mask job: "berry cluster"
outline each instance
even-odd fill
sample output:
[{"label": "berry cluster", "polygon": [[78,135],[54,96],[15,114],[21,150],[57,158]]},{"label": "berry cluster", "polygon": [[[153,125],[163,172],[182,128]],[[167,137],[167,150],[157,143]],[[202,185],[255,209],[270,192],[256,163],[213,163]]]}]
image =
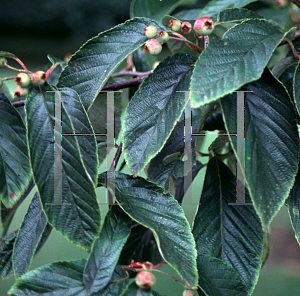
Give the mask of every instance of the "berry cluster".
[{"label": "berry cluster", "polygon": [[[171,39],[185,42],[188,46],[194,50],[197,50],[201,52],[198,43],[199,38],[203,38],[201,37],[212,33],[214,29],[214,24],[212,20],[208,17],[202,17],[196,20],[193,27],[190,23],[186,21],[182,23],[179,20],[173,19],[170,20],[168,26],[171,31],[172,29],[172,34],[180,38],[170,37],[168,33],[164,31],[157,32],[157,28],[152,25],[144,28],[144,34],[148,39],[145,45],[145,51],[153,55],[158,55],[162,50],[162,44],[167,41]],[[178,33],[175,33],[181,29],[183,34],[188,34],[191,32],[193,32],[197,40],[197,46]],[[156,36],[160,37],[161,42],[153,38]]]},{"label": "berry cluster", "polygon": [[[4,57],[0,57],[0,67],[5,67],[5,66],[18,71],[21,72],[15,77],[10,77],[9,79],[16,79],[14,80],[17,84],[16,88],[15,86],[15,91],[14,95],[18,97],[25,96],[28,94],[29,90],[28,88],[30,83],[31,82],[36,85],[43,85],[46,79],[46,73],[43,71],[38,71],[34,73],[29,72],[31,71],[25,70],[20,70],[12,68],[7,65],[7,59]],[[3,80],[1,78],[0,80],[0,88],[1,88],[3,84]]]}]

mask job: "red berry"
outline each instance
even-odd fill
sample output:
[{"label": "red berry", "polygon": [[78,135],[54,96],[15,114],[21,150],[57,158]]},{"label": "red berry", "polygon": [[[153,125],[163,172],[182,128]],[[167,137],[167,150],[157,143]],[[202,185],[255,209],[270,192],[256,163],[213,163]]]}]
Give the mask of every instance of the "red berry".
[{"label": "red berry", "polygon": [[145,27],[144,30],[144,34],[145,34],[147,38],[151,38],[155,37],[157,33],[157,29],[156,27],[151,25],[152,26]]},{"label": "red berry", "polygon": [[15,89],[15,91],[14,95],[18,97],[19,98],[22,96],[26,96],[28,93],[28,88],[26,87],[22,88],[21,86],[17,85]]},{"label": "red berry", "polygon": [[4,57],[0,57],[0,67],[6,67],[2,64],[4,63],[7,63],[7,59]]},{"label": "red berry", "polygon": [[184,34],[186,34],[190,33],[192,29],[192,25],[188,22],[183,22],[181,26],[181,29]]},{"label": "red berry", "polygon": [[198,19],[197,19],[194,24],[194,29],[197,34],[201,36],[208,35],[212,33],[214,29],[214,24],[211,18],[207,17],[202,17]]},{"label": "red berry", "polygon": [[179,20],[173,19],[171,20],[170,20],[168,25],[169,29],[171,29],[173,31],[179,31],[181,27],[181,22]]},{"label": "red berry", "polygon": [[30,83],[30,76],[29,78],[28,74],[24,73],[19,73],[16,78],[15,81],[15,82],[22,87],[27,87]]},{"label": "red berry", "polygon": [[155,278],[153,274],[149,272],[145,271],[143,271],[138,273],[135,280],[137,285],[141,288],[148,289],[152,287],[155,282]]},{"label": "red berry", "polygon": [[166,32],[162,30],[157,34],[159,36],[163,42],[167,42],[169,39],[169,34]]},{"label": "red berry", "polygon": [[155,55],[159,54],[161,52],[162,48],[162,47],[159,41],[155,39],[151,39],[147,40],[147,41],[145,45],[145,50],[150,52],[150,54]]},{"label": "red berry", "polygon": [[42,71],[38,71],[34,73],[33,73],[31,77],[33,84],[40,85],[42,85],[45,81],[46,77],[46,73]]}]

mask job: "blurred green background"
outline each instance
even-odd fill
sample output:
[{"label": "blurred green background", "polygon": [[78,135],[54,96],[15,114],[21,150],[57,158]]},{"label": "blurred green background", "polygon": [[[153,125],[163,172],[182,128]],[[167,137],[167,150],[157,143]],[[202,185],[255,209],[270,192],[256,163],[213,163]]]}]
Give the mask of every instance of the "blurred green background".
[{"label": "blurred green background", "polygon": [[[47,54],[63,59],[67,53],[74,53],[88,39],[103,31],[123,22],[129,18],[129,0],[92,1],[66,0],[62,1],[54,0],[39,1],[35,0],[27,1],[14,0],[6,1],[2,0],[0,12],[0,50],[14,53],[33,71],[48,63]],[[260,277],[253,295],[258,296],[270,295],[275,296],[287,295],[292,296],[300,295],[300,248],[295,238],[286,207],[283,207],[273,221],[270,228],[270,253],[269,258],[261,272]],[[53,230],[47,242],[32,262],[31,269],[59,260],[72,260],[80,258],[87,258],[88,254],[68,241],[54,230]],[[164,295],[173,296],[182,295],[183,289],[181,285],[160,274],[155,274],[157,279],[154,289]],[[34,191],[19,208],[10,227],[9,232],[19,228],[33,196]],[[205,167],[198,174],[193,186],[193,199],[196,203],[199,199],[205,174]],[[0,279],[0,296],[5,296],[7,292],[14,282],[14,277],[4,281]],[[99,203],[106,203],[106,188],[98,188],[97,191]],[[184,209],[190,222],[192,222],[193,214],[196,210],[196,206],[185,206]],[[202,152],[206,152],[209,145],[213,140],[214,136],[206,136]],[[14,76],[14,72],[0,69],[0,77]],[[176,277],[176,272],[164,265],[161,269]],[[203,7],[207,1],[198,1],[195,7]],[[102,206],[102,221],[107,211],[107,206]],[[10,81],[6,84],[13,90],[15,86],[14,81]],[[106,162],[101,165],[99,172],[106,171]],[[124,102],[128,99],[125,90],[123,96]],[[131,174],[126,167],[122,172]],[[203,158],[203,163],[207,163],[207,158]],[[120,138],[115,142],[119,143]],[[119,163],[122,163],[122,156]]]}]

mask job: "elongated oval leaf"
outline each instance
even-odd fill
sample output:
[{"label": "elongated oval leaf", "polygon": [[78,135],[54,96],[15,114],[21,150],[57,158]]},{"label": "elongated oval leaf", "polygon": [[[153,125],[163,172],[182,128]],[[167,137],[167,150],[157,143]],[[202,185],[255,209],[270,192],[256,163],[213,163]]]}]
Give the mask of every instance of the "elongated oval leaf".
[{"label": "elongated oval leaf", "polygon": [[[229,203],[235,203],[236,197],[236,179],[228,167],[218,158],[214,157],[208,163],[202,194],[200,200],[201,204],[198,209],[194,222],[193,233],[196,243],[197,254],[218,258],[222,260],[233,267],[243,280],[250,294],[251,294],[258,279],[259,272],[261,268],[261,258],[263,251],[264,236],[259,218],[252,205],[229,205]],[[245,198],[249,203],[250,197],[247,188],[245,194]]]},{"label": "elongated oval leaf", "polygon": [[75,138],[77,139],[84,164],[89,175],[93,181],[95,185],[97,184],[98,170],[98,158],[96,140],[94,134],[94,132],[86,112],[77,93],[73,89],[64,88],[59,90],[61,92],[61,96],[64,103],[64,106],[72,122],[74,129],[75,133],[79,135]]},{"label": "elongated oval leaf", "polygon": [[126,114],[124,119],[122,140],[124,156],[127,164],[134,175],[137,175],[145,166],[163,147],[174,128],[174,124],[179,120],[185,104],[185,94],[183,91],[187,90],[190,83],[190,78],[192,73],[193,65],[196,60],[194,57],[186,54],[177,54],[162,61],[151,75],[145,79],[139,89],[131,100],[126,110]]},{"label": "elongated oval leaf", "polygon": [[246,6],[248,4],[252,2],[254,2],[257,0],[212,0],[208,2],[201,11],[199,17],[206,16],[212,16],[218,13],[222,10],[226,9],[228,6],[233,5],[234,5],[235,8]]},{"label": "elongated oval leaf", "polygon": [[123,247],[130,233],[131,225],[131,220],[118,205],[113,205],[106,216],[99,238],[95,240],[92,250],[84,270],[84,282],[87,288],[89,294],[93,295],[93,293],[99,292],[107,285],[111,278]]},{"label": "elongated oval leaf", "polygon": [[165,1],[157,0],[133,0],[131,3],[130,14],[131,18],[138,17],[145,17],[156,20],[156,21],[160,22],[165,15],[169,14],[178,6],[184,1],[180,0],[163,0]]},{"label": "elongated oval leaf", "polygon": [[30,166],[28,156],[28,152],[26,136],[26,129],[20,115],[3,93],[0,93],[0,199],[6,207],[12,207],[18,200],[28,185],[30,180],[31,174]]},{"label": "elongated oval leaf", "polygon": [[[45,296],[49,295],[62,296],[88,296],[86,288],[83,283],[83,272],[86,261],[85,259],[79,259],[81,260],[54,262],[31,271],[27,273],[17,280],[14,286],[9,290],[8,295],[13,296],[33,296],[40,295]],[[120,296],[122,291],[124,290],[128,282],[126,279],[126,274],[124,270],[117,266],[109,284],[106,286],[104,291],[100,293],[94,293],[93,296]]]},{"label": "elongated oval leaf", "polygon": [[58,88],[65,87],[74,89],[79,95],[86,110],[90,107],[96,96],[103,86],[106,81],[119,64],[130,54],[144,44],[148,40],[144,33],[144,27],[151,25],[156,26],[158,30],[168,30],[156,21],[144,18],[135,18],[102,33],[86,42],[71,58],[67,66],[62,73],[59,79]]},{"label": "elongated oval leaf", "polygon": [[14,231],[14,232],[7,235],[1,238],[0,243],[0,278],[3,279],[7,278],[13,274],[12,260],[13,250],[14,243],[18,233],[18,231]]},{"label": "elongated oval leaf", "polygon": [[219,12],[217,22],[223,22],[221,23],[227,22],[231,22],[238,21],[246,19],[256,18],[260,17],[256,13],[250,10],[242,8],[232,8],[230,9],[226,9]]},{"label": "elongated oval leaf", "polygon": [[300,214],[299,216],[300,210],[300,200],[299,196],[300,192],[300,165],[298,168],[298,172],[296,176],[294,184],[291,190],[288,198],[286,202],[289,208],[289,213],[294,231],[295,231],[295,236],[297,240],[299,245],[300,245]]},{"label": "elongated oval leaf", "polygon": [[[268,226],[285,201],[293,185],[295,176],[297,172],[299,156],[299,146],[296,113],[293,105],[285,89],[279,81],[266,69],[262,77],[257,81],[245,85],[243,90],[252,91],[245,94],[245,172],[246,180],[252,201],[264,227]],[[228,132],[233,132],[236,127],[236,94],[229,95],[221,99],[226,128]]]},{"label": "elongated oval leaf", "polygon": [[220,259],[203,255],[198,255],[197,260],[197,265],[199,272],[199,285],[203,291],[205,291],[206,295],[213,296],[245,296],[249,295],[243,282],[241,278],[235,270],[229,265],[225,263]]},{"label": "elongated oval leaf", "polygon": [[198,107],[204,104],[217,99],[231,92],[236,90],[244,84],[257,79],[262,75],[263,71],[276,47],[285,35],[282,32],[265,20],[251,19],[233,27],[226,32],[222,40],[214,39],[210,41],[208,46],[200,56],[194,67],[190,89],[194,91],[198,90],[201,92],[191,92],[192,102],[192,107]]},{"label": "elongated oval leaf", "polygon": [[13,267],[16,277],[17,278],[24,274],[28,269],[35,253],[40,240],[43,233],[47,224],[47,221],[42,209],[42,206],[37,192],[32,200],[27,213],[23,221],[14,245],[14,250],[12,259],[13,261]]},{"label": "elongated oval leaf", "polygon": [[296,103],[296,107],[299,115],[300,113],[300,71],[299,62],[295,70],[293,82],[293,87],[294,99]]},{"label": "elongated oval leaf", "polygon": [[[198,279],[197,276],[195,243],[191,233],[190,227],[182,209],[174,198],[169,194],[164,195],[162,189],[140,177],[138,178],[115,172],[115,192],[116,198],[120,205],[129,216],[134,220],[152,230],[162,256],[181,276],[191,287],[196,287]],[[106,172],[100,175],[98,180],[102,184],[106,184]]]},{"label": "elongated oval leaf", "polygon": [[[43,90],[33,89],[29,94],[25,105],[26,113],[26,119],[28,130],[28,139],[30,154],[30,159],[34,177],[47,219],[54,228],[71,241],[85,249],[89,250],[94,239],[98,235],[100,226],[100,212],[96,197],[94,185],[92,181],[88,176],[81,157],[76,136],[69,136],[74,134],[72,123],[63,106],[62,107],[62,132],[71,135],[62,137],[62,173],[61,177],[62,183],[62,192],[60,197],[59,187],[54,189],[54,149],[53,145],[54,123],[54,90],[51,86],[46,85]],[[59,180],[60,176],[55,176]],[[60,203],[67,204],[62,206]],[[60,133],[57,129],[55,132]]]}]

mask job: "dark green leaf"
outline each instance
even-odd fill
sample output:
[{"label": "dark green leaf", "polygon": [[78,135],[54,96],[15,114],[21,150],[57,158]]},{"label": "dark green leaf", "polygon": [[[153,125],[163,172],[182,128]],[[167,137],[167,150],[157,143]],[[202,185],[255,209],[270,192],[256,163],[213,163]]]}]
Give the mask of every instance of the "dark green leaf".
[{"label": "dark green leaf", "polygon": [[[88,296],[87,291],[83,283],[83,272],[86,261],[84,258],[79,260],[54,262],[31,271],[27,273],[17,280],[14,286],[9,291],[10,296],[29,296],[42,295],[69,296]],[[111,279],[113,282],[108,284],[103,292],[99,293],[94,293],[93,296],[119,296],[126,286],[127,282],[126,280],[119,280],[126,277],[125,271],[121,268],[118,265]]]},{"label": "dark green leaf", "polygon": [[298,65],[296,67],[294,75],[293,83],[294,99],[296,103],[296,107],[299,115],[300,113],[300,71],[299,62]]},{"label": "dark green leaf", "polygon": [[271,7],[270,7],[259,9],[256,12],[260,15],[267,19],[275,21],[278,24],[286,29],[288,29],[295,24],[292,21],[290,12],[288,7],[279,6],[273,6]]},{"label": "dark green leaf", "polygon": [[20,115],[5,96],[4,94],[0,93],[0,127],[1,125],[0,134],[0,199],[6,207],[12,207],[18,200],[29,183],[31,175],[31,171],[28,156],[28,152],[26,136],[26,129]]},{"label": "dark green leaf", "polygon": [[185,54],[178,54],[166,59],[158,65],[154,72],[145,79],[139,89],[131,100],[126,110],[126,114],[124,120],[122,139],[124,156],[127,164],[134,175],[137,175],[145,166],[163,147],[174,128],[174,124],[180,119],[185,103],[184,99],[185,93],[180,91],[187,90],[190,83],[190,78],[195,60],[195,57]]},{"label": "dark green leaf", "polygon": [[283,73],[288,68],[294,65],[298,64],[298,61],[294,55],[292,56],[291,56],[284,58],[277,63],[272,69],[272,74],[277,78],[279,78]]},{"label": "dark green leaf", "polygon": [[[81,102],[81,100],[77,93],[73,90],[64,88],[59,90],[61,93],[61,97],[64,103],[65,110],[66,110],[71,120],[76,134],[80,134],[76,138],[78,142],[82,159],[88,173],[95,185],[97,184],[98,170],[98,164],[97,149],[96,140],[93,129],[90,122],[87,114]],[[83,136],[84,134],[89,136]]]},{"label": "dark green leaf", "polygon": [[131,220],[118,205],[113,205],[106,216],[99,238],[95,240],[92,250],[84,270],[84,282],[87,288],[89,294],[100,292],[108,283],[111,278],[123,247],[130,233],[131,225]]},{"label": "dark green leaf", "polygon": [[[91,179],[89,178],[81,158],[77,140],[75,136],[66,136],[62,137],[62,197],[58,196],[57,190],[54,190],[54,149],[53,145],[54,123],[54,89],[47,84],[42,91],[34,89],[29,93],[25,106],[26,112],[26,119],[28,130],[28,139],[31,163],[35,183],[38,189],[45,213],[50,224],[59,232],[71,241],[85,249],[89,250],[94,239],[98,235],[100,226],[100,212],[96,196],[94,185]],[[62,105],[62,132],[65,134],[74,134],[73,124]],[[69,205],[52,205],[46,204],[58,201]]]},{"label": "dark green leaf", "polygon": [[13,273],[12,261],[13,249],[14,243],[18,233],[18,231],[9,234],[0,239],[0,277],[1,279],[5,279],[12,275]]},{"label": "dark green leaf", "polygon": [[286,202],[289,208],[289,213],[294,231],[295,231],[295,236],[299,244],[300,244],[300,217],[299,213],[300,209],[300,197],[299,199],[300,193],[300,166],[299,166],[297,175],[296,176],[294,184],[291,190],[288,198]]},{"label": "dark green leaf", "polygon": [[[251,294],[258,279],[259,272],[261,267],[261,258],[263,250],[264,237],[260,220],[252,205],[229,205],[229,203],[234,203],[236,199],[236,178],[225,164],[214,156],[209,162],[207,166],[207,170],[200,201],[200,205],[194,221],[193,233],[196,243],[197,254],[218,258],[233,267],[243,280],[250,294]],[[249,191],[246,188],[245,195],[246,201],[250,201]]]},{"label": "dark green leaf", "polygon": [[79,95],[85,108],[88,109],[92,104],[98,93],[116,68],[124,59],[147,41],[147,38],[144,34],[144,28],[150,25],[154,25],[160,30],[168,30],[157,22],[146,18],[136,18],[128,21],[102,33],[86,42],[71,58],[67,66],[62,73],[59,80],[58,87],[66,87],[74,89]]},{"label": "dark green leaf", "polygon": [[131,18],[138,17],[144,17],[156,20],[156,21],[160,22],[165,15],[169,14],[178,6],[184,1],[180,0],[163,0],[165,1],[157,0],[133,0],[131,3],[130,12],[130,16]]},{"label": "dark green leaf", "polygon": [[212,39],[205,50],[201,55],[194,68],[190,90],[200,90],[200,92],[191,92],[192,103],[192,107],[198,107],[236,90],[244,84],[257,79],[262,75],[263,71],[275,49],[284,36],[282,32],[265,20],[251,19],[233,27],[226,32],[222,40]]},{"label": "dark green leaf", "polygon": [[[299,149],[297,123],[297,117],[292,103],[286,91],[280,82],[267,70],[266,70],[261,78],[257,81],[245,85],[243,89],[252,91],[245,94],[245,170],[246,180],[252,201],[264,227],[268,226],[285,201],[293,184],[297,171],[299,155],[298,154]],[[227,131],[232,133],[236,132],[236,94],[224,97],[221,101],[226,124]]]},{"label": "dark green leaf", "polygon": [[212,0],[208,2],[201,11],[200,15],[198,17],[206,16],[210,17],[218,13],[222,10],[226,9],[228,6],[232,5],[236,8],[245,6],[250,3],[253,2],[257,1],[255,0]]},{"label": "dark green leaf", "polygon": [[[131,176],[115,172],[115,192],[116,198],[120,205],[130,217],[139,223],[144,225],[152,230],[162,256],[181,276],[188,284],[194,287],[197,285],[196,252],[195,247],[195,243],[191,233],[190,227],[182,209],[174,198],[169,194],[164,195],[162,189],[140,177],[134,178]],[[106,185],[106,172],[99,176],[99,182]]]},{"label": "dark green leaf", "polygon": [[235,270],[230,266],[219,259],[207,256],[202,255],[198,255],[197,261],[197,265],[199,272],[199,285],[203,291],[205,291],[206,295],[213,296],[247,296],[248,293],[244,284],[241,278]]},{"label": "dark green leaf", "polygon": [[247,9],[241,8],[233,8],[229,9],[226,9],[219,12],[217,22],[222,22],[222,23],[226,22],[230,22],[239,21],[246,19],[258,18],[258,17],[257,13],[254,12]]},{"label": "dark green leaf", "polygon": [[27,271],[30,265],[40,240],[47,224],[46,218],[42,210],[41,202],[40,201],[37,192],[32,200],[27,213],[23,221],[14,245],[14,250],[12,259],[14,271],[17,279],[19,277]]}]

